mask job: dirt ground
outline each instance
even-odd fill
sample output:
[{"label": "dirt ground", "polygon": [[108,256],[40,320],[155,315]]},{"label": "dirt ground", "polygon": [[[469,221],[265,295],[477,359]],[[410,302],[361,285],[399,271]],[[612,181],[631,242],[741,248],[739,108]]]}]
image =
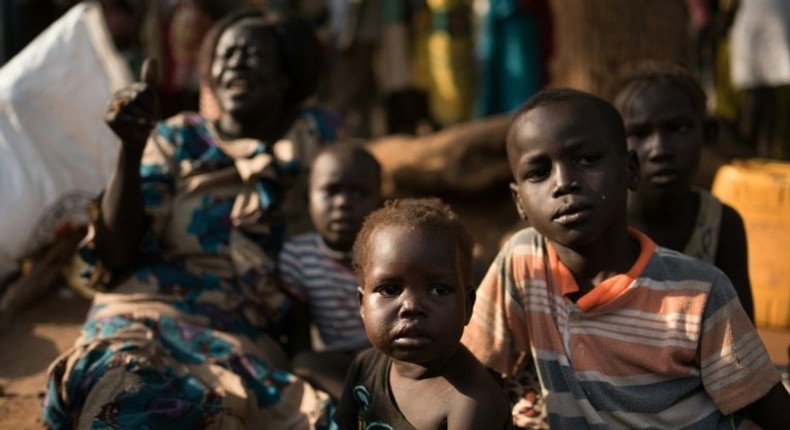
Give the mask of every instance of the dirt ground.
[{"label": "dirt ground", "polygon": [[59,289],[49,293],[34,306],[22,312],[5,327],[0,327],[0,430],[22,430],[43,428],[40,416],[40,404],[45,384],[46,369],[50,362],[71,346],[77,337],[89,305],[88,301],[71,293],[69,289]]}]

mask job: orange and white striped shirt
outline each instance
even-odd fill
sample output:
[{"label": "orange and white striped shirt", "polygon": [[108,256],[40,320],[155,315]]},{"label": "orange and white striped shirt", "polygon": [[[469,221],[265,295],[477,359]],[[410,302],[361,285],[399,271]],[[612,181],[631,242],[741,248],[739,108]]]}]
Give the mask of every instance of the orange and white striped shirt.
[{"label": "orange and white striped shirt", "polygon": [[575,303],[566,296],[579,290],[572,273],[558,258],[550,242],[530,227],[514,235],[501,250],[479,288],[473,314],[461,340],[483,363],[509,377],[528,359],[534,358],[552,428],[747,428],[754,423],[734,413],[762,397],[781,379],[756,331],[741,306],[729,279],[713,266],[656,245],[646,235],[631,229],[631,234],[640,240],[641,254],[628,273],[617,275],[599,284]]}]

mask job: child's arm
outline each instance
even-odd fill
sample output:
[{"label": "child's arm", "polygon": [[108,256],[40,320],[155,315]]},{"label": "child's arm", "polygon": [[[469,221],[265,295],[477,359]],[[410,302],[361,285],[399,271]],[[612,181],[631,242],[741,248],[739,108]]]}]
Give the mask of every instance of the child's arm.
[{"label": "child's arm", "polygon": [[746,412],[750,418],[766,429],[790,429],[790,397],[782,384],[780,375],[771,361],[767,351],[757,332],[739,302],[735,300],[736,292],[725,275],[719,273],[710,290],[706,303],[702,321],[697,360],[701,365],[701,376],[707,392],[725,415],[740,411]]},{"label": "child's arm", "polygon": [[291,297],[292,306],[287,315],[286,330],[287,341],[285,347],[289,357],[294,358],[298,353],[312,350],[310,327],[311,320],[310,316],[307,292],[302,280],[303,276],[297,249],[299,245],[292,240],[285,243],[278,259],[278,267],[279,283],[282,290]]},{"label": "child's arm", "polygon": [[[461,342],[483,365],[492,369],[500,374],[511,374],[525,351],[530,350],[527,334],[523,304],[517,301],[520,296],[514,274],[511,251],[512,247],[508,242],[495,259],[477,290],[472,316],[464,331]],[[536,233],[519,242],[530,245]],[[510,240],[514,240],[521,233],[517,233]]]},{"label": "child's arm", "polygon": [[463,369],[461,373],[450,377],[449,380],[458,391],[447,416],[447,428],[455,430],[468,429],[505,429],[512,420],[510,409],[503,391],[497,380],[491,376],[488,369],[482,366],[466,348],[462,348],[460,369]]},{"label": "child's arm", "polygon": [[745,408],[748,411],[751,418],[764,429],[769,430],[785,430],[790,427],[790,395],[781,382],[779,382],[764,396]]},{"label": "child's arm", "polygon": [[720,236],[715,261],[715,265],[725,273],[732,283],[737,293],[742,306],[751,320],[754,321],[753,301],[748,272],[748,263],[747,258],[748,252],[746,235],[742,218],[734,209],[723,203],[720,231]]}]

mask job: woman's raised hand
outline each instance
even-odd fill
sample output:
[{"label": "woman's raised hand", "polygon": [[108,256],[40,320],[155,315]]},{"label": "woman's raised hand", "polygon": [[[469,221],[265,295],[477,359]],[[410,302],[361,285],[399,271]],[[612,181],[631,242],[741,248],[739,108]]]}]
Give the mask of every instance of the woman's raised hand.
[{"label": "woman's raised hand", "polygon": [[141,67],[141,81],[133,83],[127,87],[116,92],[111,99],[104,117],[105,121],[122,142],[125,148],[141,153],[149,135],[159,116],[159,103],[157,93],[158,66],[156,59],[146,58]]}]

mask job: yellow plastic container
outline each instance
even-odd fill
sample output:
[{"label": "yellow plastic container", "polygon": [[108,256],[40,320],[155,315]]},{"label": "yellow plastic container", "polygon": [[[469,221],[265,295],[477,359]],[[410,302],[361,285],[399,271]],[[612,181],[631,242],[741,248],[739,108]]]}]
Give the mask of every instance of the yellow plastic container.
[{"label": "yellow plastic container", "polygon": [[715,177],[712,189],[714,195],[737,210],[744,220],[747,237],[749,260],[749,273],[754,301],[756,325],[761,327],[782,328],[790,328],[790,163],[764,160],[738,160],[720,168]]}]

